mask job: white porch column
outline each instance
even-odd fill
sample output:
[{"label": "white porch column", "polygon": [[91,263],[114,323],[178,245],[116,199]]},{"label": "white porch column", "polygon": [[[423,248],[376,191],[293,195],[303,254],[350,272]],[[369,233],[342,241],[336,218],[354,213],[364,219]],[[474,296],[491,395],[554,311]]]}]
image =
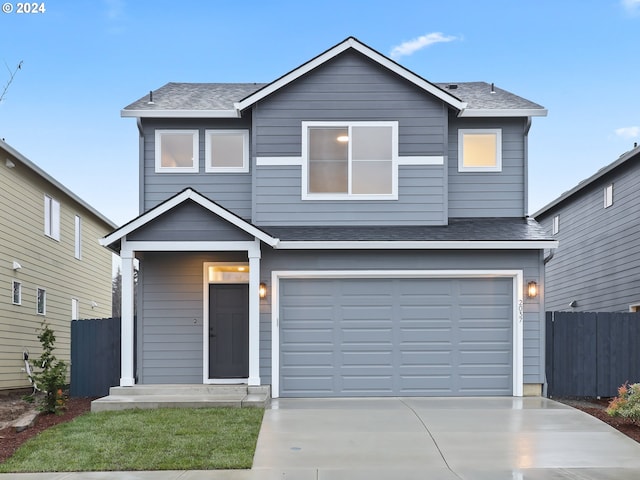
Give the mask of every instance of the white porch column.
[{"label": "white porch column", "polygon": [[248,386],[255,386],[261,385],[259,360],[260,356],[259,334],[260,326],[260,300],[259,295],[260,273],[260,261],[261,255],[259,239],[254,242],[254,248],[249,249],[248,253],[249,261],[249,369]]},{"label": "white porch column", "polygon": [[123,239],[123,247],[120,254],[122,262],[121,303],[121,371],[120,386],[131,386],[135,385],[134,368],[134,261],[135,253],[125,247],[125,240]]}]

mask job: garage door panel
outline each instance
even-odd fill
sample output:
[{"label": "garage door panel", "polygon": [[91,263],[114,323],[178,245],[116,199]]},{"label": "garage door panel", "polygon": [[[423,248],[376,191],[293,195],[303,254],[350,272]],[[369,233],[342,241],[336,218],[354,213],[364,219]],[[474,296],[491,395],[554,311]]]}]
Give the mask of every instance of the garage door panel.
[{"label": "garage door panel", "polygon": [[[280,395],[285,396],[381,396],[404,395],[412,396],[453,395],[512,395],[512,278],[476,278],[454,279],[431,278],[375,279],[347,279],[308,279],[282,280],[280,303],[281,344]],[[331,297],[309,294],[313,291],[332,292]],[[310,310],[306,311],[301,296],[312,302]]]}]

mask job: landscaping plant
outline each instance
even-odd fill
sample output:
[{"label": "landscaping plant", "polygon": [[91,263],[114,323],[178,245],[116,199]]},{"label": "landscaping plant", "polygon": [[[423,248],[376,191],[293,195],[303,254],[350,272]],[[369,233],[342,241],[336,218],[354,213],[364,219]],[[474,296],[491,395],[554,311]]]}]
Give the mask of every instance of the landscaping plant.
[{"label": "landscaping plant", "polygon": [[611,400],[606,411],[610,416],[627,418],[631,420],[635,423],[640,424],[640,383],[637,383],[630,385],[627,382],[618,388],[618,396]]},{"label": "landscaping plant", "polygon": [[43,393],[44,397],[40,410],[46,413],[53,413],[60,414],[65,404],[65,400],[63,392],[66,384],[67,366],[65,362],[57,359],[53,353],[55,346],[55,336],[54,332],[46,322],[43,322],[41,331],[38,338],[42,346],[42,353],[39,358],[30,361],[34,369],[31,378],[37,389]]}]

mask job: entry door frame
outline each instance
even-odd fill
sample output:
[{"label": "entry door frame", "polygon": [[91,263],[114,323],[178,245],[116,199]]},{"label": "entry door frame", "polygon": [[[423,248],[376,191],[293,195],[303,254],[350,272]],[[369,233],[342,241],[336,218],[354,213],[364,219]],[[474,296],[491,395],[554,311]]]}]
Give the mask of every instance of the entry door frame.
[{"label": "entry door frame", "polygon": [[279,323],[280,308],[279,299],[279,282],[283,279],[316,279],[333,278],[337,279],[348,278],[374,279],[381,278],[511,278],[513,298],[512,316],[513,322],[512,333],[513,397],[523,397],[523,353],[524,309],[524,276],[522,270],[332,270],[316,271],[302,270],[300,271],[272,271],[271,313],[272,329],[272,372],[272,398],[279,398],[280,366],[280,346]]},{"label": "entry door frame", "polygon": [[[203,339],[203,384],[240,384],[259,385],[260,380],[251,378],[252,367],[256,370],[255,359],[252,350],[252,310],[256,310],[251,306],[252,283],[254,283],[251,268],[251,257],[248,262],[203,262],[203,327],[202,331]],[[244,378],[222,379],[209,378],[209,357],[210,353],[209,342],[209,286],[218,282],[210,282],[208,278],[208,271],[210,266],[237,266],[239,265],[246,266],[249,270],[249,281],[235,282],[221,282],[229,284],[230,283],[249,284],[249,372],[250,378]]]}]

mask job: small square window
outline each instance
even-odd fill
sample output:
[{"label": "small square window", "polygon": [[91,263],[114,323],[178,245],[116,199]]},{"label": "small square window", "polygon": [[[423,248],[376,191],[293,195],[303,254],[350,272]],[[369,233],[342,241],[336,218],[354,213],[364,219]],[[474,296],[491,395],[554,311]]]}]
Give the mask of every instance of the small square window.
[{"label": "small square window", "polygon": [[249,134],[247,130],[206,130],[205,157],[206,161],[205,166],[205,172],[230,173],[245,173],[249,171]]},{"label": "small square window", "polygon": [[12,304],[17,305],[21,305],[22,301],[21,302],[22,294],[22,286],[21,282],[17,281],[13,280],[15,281],[12,281]]},{"label": "small square window", "polygon": [[158,173],[197,173],[199,168],[199,139],[198,130],[156,130],[155,135],[155,171]]},{"label": "small square window", "polygon": [[502,170],[501,129],[460,129],[458,132],[458,170],[461,172],[499,172]]},{"label": "small square window", "polygon": [[553,221],[552,231],[553,235],[554,235],[558,234],[559,230],[559,215],[555,215],[557,216],[554,216]]},{"label": "small square window", "polygon": [[37,314],[41,315],[45,315],[46,313],[46,290],[41,288],[37,288],[37,296],[36,300],[37,310]]},{"label": "small square window", "polygon": [[613,184],[610,184],[604,188],[604,208],[607,208],[613,205]]}]

